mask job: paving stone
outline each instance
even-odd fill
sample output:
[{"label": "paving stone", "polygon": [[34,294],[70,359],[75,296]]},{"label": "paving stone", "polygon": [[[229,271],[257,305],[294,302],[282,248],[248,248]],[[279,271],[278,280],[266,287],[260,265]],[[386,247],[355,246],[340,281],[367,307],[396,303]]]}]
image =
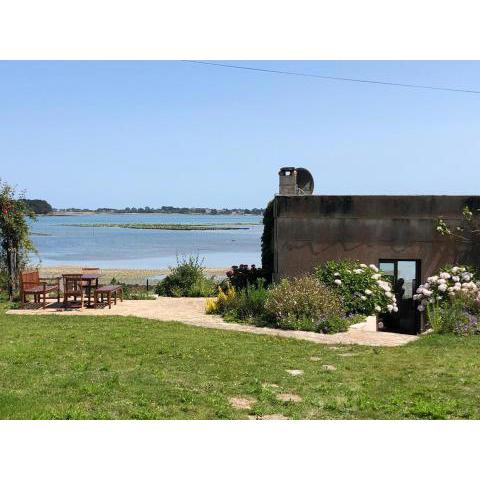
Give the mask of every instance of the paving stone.
[{"label": "paving stone", "polygon": [[229,401],[232,407],[236,409],[250,409],[253,404],[256,403],[256,400],[250,398],[242,397],[230,397]]},{"label": "paving stone", "polygon": [[293,376],[300,376],[304,374],[303,370],[291,369],[293,370],[286,370],[286,372]]},{"label": "paving stone", "polygon": [[340,355],[338,356],[345,357],[351,357],[358,356],[358,354],[349,352],[345,353],[338,354]]},{"label": "paving stone", "polygon": [[291,393],[279,393],[281,394],[277,394],[276,397],[278,400],[285,401],[298,402],[302,401],[302,398],[298,395]]},{"label": "paving stone", "polygon": [[311,359],[309,360],[316,362],[321,361],[321,358],[319,357],[313,356],[309,358]]},{"label": "paving stone", "polygon": [[281,414],[272,414],[268,415],[258,416],[249,415],[248,419],[253,420],[289,420],[289,418]]},{"label": "paving stone", "polygon": [[280,387],[276,384],[273,384],[266,383],[262,384],[262,387],[268,389],[277,389]]},{"label": "paving stone", "polygon": [[337,368],[335,366],[331,365],[323,365],[324,370],[331,371],[335,371]]}]

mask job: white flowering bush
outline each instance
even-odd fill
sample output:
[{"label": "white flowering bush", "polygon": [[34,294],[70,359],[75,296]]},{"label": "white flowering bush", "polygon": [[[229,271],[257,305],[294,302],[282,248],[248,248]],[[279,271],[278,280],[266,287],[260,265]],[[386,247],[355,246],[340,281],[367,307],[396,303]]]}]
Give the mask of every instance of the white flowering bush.
[{"label": "white flowering bush", "polygon": [[427,282],[419,286],[413,298],[419,302],[418,309],[420,311],[426,310],[428,305],[450,303],[456,298],[460,298],[469,299],[474,301],[480,303],[480,282],[475,280],[475,274],[471,269],[461,266],[446,266],[436,275],[427,278]]},{"label": "white flowering bush", "polygon": [[316,277],[323,283],[333,288],[341,297],[345,308],[349,314],[361,314],[368,315],[398,311],[396,300],[390,281],[384,275],[374,264],[366,265],[354,260],[346,259],[342,260],[330,261],[314,270]]}]

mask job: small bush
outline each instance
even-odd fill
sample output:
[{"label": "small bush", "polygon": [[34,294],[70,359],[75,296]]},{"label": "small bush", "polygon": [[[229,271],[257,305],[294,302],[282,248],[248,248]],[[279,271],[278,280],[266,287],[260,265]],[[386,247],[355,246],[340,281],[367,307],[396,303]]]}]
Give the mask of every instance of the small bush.
[{"label": "small bush", "polygon": [[265,281],[261,279],[254,285],[247,285],[247,287],[237,291],[230,285],[226,290],[219,289],[219,293],[216,299],[207,299],[206,306],[206,313],[214,313],[222,315],[228,321],[237,321],[245,323],[251,323],[256,325],[263,324],[267,321],[265,318],[265,303],[267,295],[267,290],[264,285]]},{"label": "small bush", "polygon": [[471,313],[466,306],[463,299],[456,298],[450,302],[435,303],[428,304],[426,308],[427,319],[433,331],[440,334],[453,333],[460,335],[469,335],[478,333],[480,327],[477,315]]},{"label": "small bush", "polygon": [[230,304],[232,303],[236,293],[235,289],[228,283],[227,285],[219,286],[218,289],[218,294],[216,298],[207,298],[206,303],[206,314],[216,314],[223,315],[228,309]]},{"label": "small bush", "polygon": [[267,292],[263,280],[259,280],[255,285],[249,285],[243,289],[237,292],[228,306],[225,318],[228,320],[232,320],[257,324],[265,322],[265,304],[267,296]]},{"label": "small bush", "polygon": [[[265,306],[267,315],[272,318],[277,327],[287,329],[318,331],[327,331],[335,325],[340,325],[340,319],[345,317],[345,312],[340,297],[331,289],[320,282],[314,276],[306,276],[301,278],[284,279],[269,290]],[[348,326],[340,326],[346,330]]]},{"label": "small bush", "polygon": [[159,295],[173,297],[206,297],[214,295],[216,284],[213,278],[208,278],[205,273],[205,270],[201,261],[196,257],[191,256],[187,258],[177,259],[177,266],[170,268],[171,273],[156,285],[155,292]]},{"label": "small bush", "polygon": [[351,324],[350,319],[347,317],[333,316],[328,318],[323,322],[322,327],[322,332],[325,333],[332,334],[347,331]]},{"label": "small bush", "polygon": [[349,327],[355,324],[360,323],[365,321],[365,316],[357,314],[344,317],[341,316],[337,317],[334,316],[326,320],[323,325],[322,332],[325,333],[332,334],[347,331]]},{"label": "small bush", "polygon": [[435,333],[454,333],[462,325],[466,323],[465,312],[463,311],[462,304],[458,301],[454,301],[451,303],[445,303],[441,305],[437,303],[428,305],[427,310],[427,317],[431,327]]},{"label": "small bush", "polygon": [[378,269],[375,265],[366,265],[350,259],[330,261],[323,265],[316,268],[315,275],[321,282],[335,290],[341,297],[346,310],[350,314],[355,314],[370,315],[389,312],[397,312],[396,299],[389,281]]},{"label": "small bush", "polygon": [[240,290],[245,288],[249,285],[256,285],[258,280],[264,278],[262,269],[258,269],[255,265],[251,265],[251,267],[245,264],[241,264],[240,266],[232,266],[230,271],[226,272],[227,277],[231,284],[236,290]]}]

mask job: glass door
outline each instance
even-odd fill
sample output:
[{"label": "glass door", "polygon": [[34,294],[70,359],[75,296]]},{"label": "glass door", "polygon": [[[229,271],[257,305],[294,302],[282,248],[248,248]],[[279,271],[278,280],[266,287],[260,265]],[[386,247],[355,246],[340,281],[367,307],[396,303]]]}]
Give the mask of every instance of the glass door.
[{"label": "glass door", "polygon": [[379,267],[392,283],[393,288],[399,311],[395,314],[390,314],[385,316],[384,322],[386,329],[400,332],[416,334],[420,331],[420,316],[417,310],[413,296],[420,283],[421,273],[421,269],[420,260],[411,260],[381,259],[379,262]]}]

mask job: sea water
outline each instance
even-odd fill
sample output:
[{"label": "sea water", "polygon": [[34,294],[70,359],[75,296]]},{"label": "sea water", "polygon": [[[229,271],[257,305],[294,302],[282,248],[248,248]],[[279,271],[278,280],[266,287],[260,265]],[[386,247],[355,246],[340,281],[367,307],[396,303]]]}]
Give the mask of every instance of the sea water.
[{"label": "sea water", "polygon": [[[74,265],[97,266],[101,268],[131,268],[150,269],[165,268],[176,264],[176,257],[193,255],[204,261],[204,267],[221,268],[243,263],[260,265],[260,240],[263,229],[261,217],[246,215],[192,215],[160,214],[94,214],[90,215],[55,216],[39,216],[32,226],[32,240],[39,253],[32,255],[32,263],[39,263],[43,266]],[[147,230],[116,227],[95,227],[94,224],[111,224],[133,223],[208,224],[255,223],[244,230],[218,230],[214,231],[186,230]],[[89,224],[93,227],[80,227],[73,224]]]}]

